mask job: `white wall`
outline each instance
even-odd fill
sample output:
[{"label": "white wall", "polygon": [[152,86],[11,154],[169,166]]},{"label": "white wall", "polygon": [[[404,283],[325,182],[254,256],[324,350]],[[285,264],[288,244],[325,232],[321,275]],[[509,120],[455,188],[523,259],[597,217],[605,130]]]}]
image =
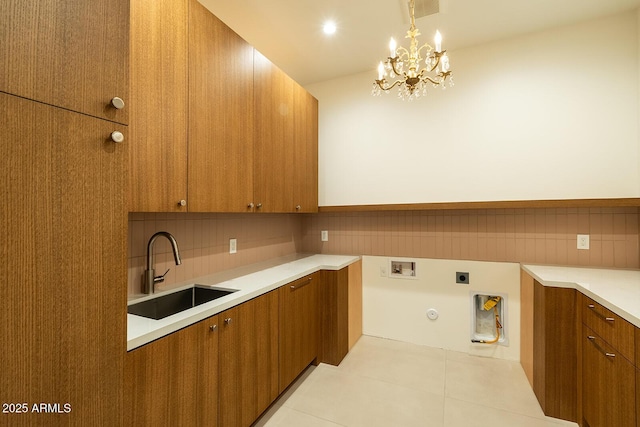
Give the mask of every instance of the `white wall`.
[{"label": "white wall", "polygon": [[639,14],[634,11],[604,19],[450,52],[456,87],[446,90],[432,89],[427,97],[412,102],[400,101],[393,94],[374,98],[370,93],[376,70],[365,73],[311,85],[306,88],[319,99],[319,202],[321,206],[336,205],[501,200],[640,197],[640,155],[638,139],[638,95],[639,71],[637,23]]},{"label": "white wall", "polygon": [[[489,357],[519,360],[520,354],[520,264],[508,263],[422,259],[417,259],[417,280],[383,277],[379,270],[384,267],[388,275],[389,257],[363,256],[363,330],[364,334]],[[508,327],[509,346],[496,345],[472,344],[470,340],[471,324],[470,291],[507,294],[508,317],[501,322]],[[455,284],[456,271],[469,272],[470,281],[469,285]],[[440,317],[436,320],[427,319],[426,312],[431,308],[438,310]]]}]

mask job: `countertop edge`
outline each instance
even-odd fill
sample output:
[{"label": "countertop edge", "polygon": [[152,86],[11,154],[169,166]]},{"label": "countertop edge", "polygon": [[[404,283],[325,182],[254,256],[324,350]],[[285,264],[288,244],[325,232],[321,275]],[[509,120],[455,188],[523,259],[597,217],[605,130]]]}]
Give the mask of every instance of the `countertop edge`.
[{"label": "countertop edge", "polygon": [[[617,301],[618,298],[612,298],[604,296],[597,292],[589,288],[578,280],[554,280],[546,279],[535,269],[545,269],[554,268],[559,270],[564,268],[568,271],[579,271],[587,275],[590,270],[595,272],[606,271],[608,269],[595,269],[574,267],[549,266],[525,264],[520,264],[521,268],[542,285],[550,287],[574,289],[605,307],[640,329],[640,309],[635,314],[624,308],[623,305],[629,302],[624,300]],[[617,270],[611,269],[610,271],[614,272],[627,271],[631,272],[631,270]],[[640,279],[640,271],[634,271]],[[611,287],[615,288],[616,284],[611,282]],[[638,290],[640,293],[640,280],[638,283]]]},{"label": "countertop edge", "polygon": [[[329,255],[310,255],[309,257],[287,262],[242,276],[228,281],[216,283],[210,286],[224,288],[235,288],[233,281],[245,279],[251,276],[263,274],[269,270],[280,268],[286,265],[295,268],[296,264],[300,264],[300,268],[293,271],[289,274],[285,271],[278,273],[278,280],[270,281],[266,284],[236,295],[232,294],[219,299],[185,311],[174,316],[179,316],[174,320],[170,319],[172,316],[159,320],[146,319],[135,315],[127,314],[127,351],[130,351],[184,328],[269,292],[307,275],[323,270],[338,271],[360,260],[361,256]],[[143,333],[133,334],[130,328],[133,322],[155,325],[153,329]],[[203,282],[198,278],[194,278],[193,283]]]}]

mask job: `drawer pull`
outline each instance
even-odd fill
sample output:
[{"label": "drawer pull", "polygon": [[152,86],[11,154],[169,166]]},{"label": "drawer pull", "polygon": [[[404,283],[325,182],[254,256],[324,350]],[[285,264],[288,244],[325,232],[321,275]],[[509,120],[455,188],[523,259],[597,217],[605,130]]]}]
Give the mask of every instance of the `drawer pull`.
[{"label": "drawer pull", "polygon": [[225,318],[224,321],[224,323],[228,325],[232,323],[232,318]]},{"label": "drawer pull", "polygon": [[595,340],[595,336],[592,336],[590,335],[586,337],[590,340]]},{"label": "drawer pull", "polygon": [[605,317],[605,320],[611,322],[615,321],[615,318],[609,317]]},{"label": "drawer pull", "polygon": [[210,327],[210,331],[214,332],[217,328],[217,325],[211,325]]},{"label": "drawer pull", "polygon": [[613,358],[614,357],[616,357],[616,354],[607,352],[605,352],[605,356]]},{"label": "drawer pull", "polygon": [[590,309],[595,309],[595,305],[593,304],[589,304],[588,307]]},{"label": "drawer pull", "polygon": [[292,285],[289,287],[293,290],[295,290],[303,287],[307,285],[312,282],[312,277],[309,277],[306,281],[300,284],[296,285]]}]

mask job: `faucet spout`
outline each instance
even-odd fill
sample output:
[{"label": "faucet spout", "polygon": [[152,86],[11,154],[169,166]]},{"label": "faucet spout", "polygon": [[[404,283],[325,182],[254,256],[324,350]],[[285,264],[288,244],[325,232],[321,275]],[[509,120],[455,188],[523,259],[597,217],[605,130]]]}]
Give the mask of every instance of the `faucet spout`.
[{"label": "faucet spout", "polygon": [[160,276],[155,276],[153,247],[155,242],[158,237],[164,237],[168,239],[171,245],[176,266],[182,264],[176,239],[169,232],[161,231],[154,234],[149,240],[147,248],[147,268],[144,273],[143,288],[144,293],[151,294],[155,293],[155,284],[164,281],[165,276],[169,270]]}]

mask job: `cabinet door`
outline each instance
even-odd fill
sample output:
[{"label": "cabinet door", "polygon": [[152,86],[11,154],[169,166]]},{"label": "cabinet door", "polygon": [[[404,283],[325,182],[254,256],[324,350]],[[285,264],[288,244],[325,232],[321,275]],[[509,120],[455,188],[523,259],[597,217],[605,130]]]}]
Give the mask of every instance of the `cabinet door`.
[{"label": "cabinet door", "polygon": [[141,212],[161,212],[186,211],[187,207],[178,202],[187,198],[187,98],[188,0],[131,0],[131,82],[130,153],[129,170],[130,194],[129,210]]},{"label": "cabinet door", "polygon": [[315,273],[281,287],[278,291],[280,300],[279,370],[279,391],[280,393],[318,356],[319,322],[318,297],[317,296],[319,273]]},{"label": "cabinet door", "polygon": [[636,427],[636,400],[635,377],[636,371],[632,364],[588,327],[583,326],[582,336],[583,344],[583,417],[590,427]]},{"label": "cabinet door", "polygon": [[248,212],[253,199],[253,48],[199,3],[195,0],[190,0],[189,40],[189,149],[188,184],[189,210],[196,212]]},{"label": "cabinet door", "polygon": [[296,212],[317,212],[318,208],[318,101],[300,85],[294,84],[294,101],[295,120],[294,147],[293,204]]},{"label": "cabinet door", "polygon": [[[0,242],[3,264],[0,274],[0,301],[4,302],[0,315],[0,340],[3,349],[0,353],[0,402],[27,402],[70,403],[71,411],[67,416],[69,425],[120,425],[123,402],[123,375],[126,328],[126,213],[124,201],[127,141],[117,144],[110,140],[111,132],[117,130],[126,135],[126,127],[62,109],[0,93],[0,183],[0,225],[3,235]],[[52,414],[29,413],[3,416],[9,424],[43,425],[51,422]]]},{"label": "cabinet door", "polygon": [[294,128],[293,81],[283,72],[256,50],[254,62],[255,96],[256,109],[254,162],[255,176],[254,193],[257,212],[294,212],[294,205],[293,199],[294,163],[294,147],[293,138]]},{"label": "cabinet door", "polygon": [[349,275],[348,266],[338,271],[321,270],[321,281],[319,293],[321,330],[320,335],[319,361],[338,366],[349,351]]},{"label": "cabinet door", "polygon": [[273,291],[235,307],[220,314],[220,346],[219,425],[227,427],[248,426],[274,401],[278,394],[278,291]]},{"label": "cabinet door", "polygon": [[111,98],[119,97],[128,103],[129,1],[125,0],[3,0],[0,5],[0,91],[121,123],[126,123],[128,107],[118,110],[111,105]]},{"label": "cabinet door", "polygon": [[203,321],[133,350],[126,354],[125,372],[127,399],[125,425],[150,426],[216,425],[216,408],[211,406],[216,402],[217,352],[217,332],[209,330],[210,326],[217,325],[217,316]]}]

